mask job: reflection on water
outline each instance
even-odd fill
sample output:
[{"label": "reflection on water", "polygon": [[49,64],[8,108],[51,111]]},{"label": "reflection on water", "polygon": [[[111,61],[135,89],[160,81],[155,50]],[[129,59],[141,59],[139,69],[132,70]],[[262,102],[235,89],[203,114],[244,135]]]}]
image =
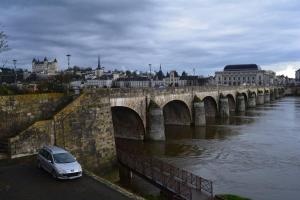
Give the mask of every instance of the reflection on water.
[{"label": "reflection on water", "polygon": [[166,142],[158,142],[121,141],[141,153],[160,157],[166,161],[204,177],[213,180],[215,193],[233,193],[247,196],[253,199],[270,200],[295,199],[300,196],[300,117],[300,98],[292,97],[287,97],[270,104],[262,105],[241,114],[233,114],[231,118],[226,119],[208,120],[206,127],[170,126],[166,126]]}]

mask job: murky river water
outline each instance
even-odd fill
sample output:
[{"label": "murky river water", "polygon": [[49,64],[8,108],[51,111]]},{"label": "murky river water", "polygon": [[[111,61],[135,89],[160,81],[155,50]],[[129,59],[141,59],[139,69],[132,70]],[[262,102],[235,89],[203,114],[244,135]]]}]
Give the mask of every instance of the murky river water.
[{"label": "murky river water", "polygon": [[166,132],[167,140],[164,142],[141,142],[127,141],[131,145],[148,154],[158,156],[173,164],[206,178],[214,181],[214,189],[215,193],[232,193],[258,200],[272,200],[295,199],[300,198],[300,98],[294,97],[287,97],[269,104],[264,105],[248,111],[243,115],[235,115],[226,120],[211,122],[206,127],[196,128],[191,127],[169,126]]}]

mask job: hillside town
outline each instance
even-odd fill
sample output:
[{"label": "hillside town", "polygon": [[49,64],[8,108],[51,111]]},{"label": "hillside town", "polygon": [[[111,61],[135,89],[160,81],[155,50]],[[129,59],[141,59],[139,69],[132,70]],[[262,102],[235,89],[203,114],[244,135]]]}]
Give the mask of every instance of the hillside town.
[{"label": "hillside town", "polygon": [[180,73],[175,70],[168,71],[164,71],[162,65],[159,66],[159,71],[149,72],[151,71],[123,70],[118,69],[110,70],[101,65],[99,56],[98,62],[96,67],[82,67],[74,65],[73,67],[68,66],[66,69],[60,69],[58,60],[55,58],[51,60],[46,57],[41,60],[33,57],[31,70],[19,68],[6,67],[4,64],[0,69],[0,78],[1,88],[0,92],[3,94],[19,93],[57,91],[72,90],[81,90],[85,88],[146,88],[150,87],[155,88],[214,85],[233,86],[246,85],[273,86],[288,86],[300,84],[300,70],[296,71],[295,79],[282,75],[278,75],[274,72],[269,70],[264,70],[259,66],[255,64],[251,64],[229,65],[225,66],[223,70],[216,71],[214,76],[191,75],[184,71]]}]

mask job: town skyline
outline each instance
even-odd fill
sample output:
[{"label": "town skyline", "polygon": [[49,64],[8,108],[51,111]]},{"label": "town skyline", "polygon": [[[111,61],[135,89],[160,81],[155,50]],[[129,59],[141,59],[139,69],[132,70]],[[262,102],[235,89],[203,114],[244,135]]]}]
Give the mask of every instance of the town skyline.
[{"label": "town skyline", "polygon": [[[154,74],[160,71],[161,70],[165,73],[167,73],[171,71],[175,71],[181,74],[183,72],[189,74],[187,75],[208,76],[214,76],[216,71],[222,71],[223,68],[228,65],[243,65],[244,63],[227,64],[222,67],[221,67],[215,71],[211,72],[211,74],[202,74],[200,70],[197,70],[197,68],[175,68],[169,67],[165,68],[160,62],[158,65],[154,65],[150,63],[146,66],[138,67],[134,67],[116,66],[112,66],[108,67],[102,64],[101,63],[101,67],[105,68],[105,70],[109,71],[113,71],[117,70],[122,71],[126,71],[142,73],[150,73],[150,66],[148,65],[151,65],[151,73]],[[269,71],[273,71],[277,74],[275,75],[283,76],[281,75],[291,78],[295,78],[295,73],[294,68],[289,68],[289,66],[287,71],[291,72],[290,73],[290,74],[283,73],[283,71],[279,72],[279,73],[274,70],[275,69],[269,68],[263,70]],[[8,60],[3,59],[0,64],[0,67],[4,68],[8,68],[14,69],[14,65],[13,60]],[[93,65],[89,66],[80,66],[75,63],[70,65],[71,70],[73,68],[78,67],[82,69],[86,69],[90,68],[92,69],[96,69],[98,63],[94,63]],[[32,61],[35,60],[38,61],[42,61],[46,58],[48,60],[57,60],[56,57],[50,58],[46,56],[44,57],[33,57]],[[32,62],[24,67],[22,65],[20,66],[18,65],[17,69],[21,69],[25,70],[32,71]],[[62,66],[58,64],[58,71],[64,71],[68,69],[68,63],[66,66]],[[245,63],[247,64],[253,64],[255,63]],[[264,66],[258,65],[259,66],[263,67]]]}]

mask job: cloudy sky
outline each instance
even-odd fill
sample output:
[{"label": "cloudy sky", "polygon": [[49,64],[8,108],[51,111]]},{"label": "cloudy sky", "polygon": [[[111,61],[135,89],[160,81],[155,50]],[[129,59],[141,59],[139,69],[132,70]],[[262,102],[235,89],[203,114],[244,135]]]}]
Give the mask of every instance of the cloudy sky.
[{"label": "cloudy sky", "polygon": [[11,63],[12,59],[18,59],[18,66],[30,68],[33,57],[42,58],[46,56],[50,58],[57,58],[61,68],[65,68],[67,64],[66,54],[71,54],[71,65],[86,66],[97,66],[97,54],[101,55],[103,65],[108,69],[128,69],[147,70],[150,62],[156,71],[161,63],[164,70],[176,69],[180,71],[185,70],[190,73],[195,69],[197,74],[209,75],[222,68],[227,64],[254,63],[261,65],[265,69],[269,69],[294,77],[294,70],[300,66],[300,0],[294,0],[154,0],[24,0],[0,0],[0,19],[1,29],[6,32],[11,50],[0,54],[0,62],[7,59]]}]

